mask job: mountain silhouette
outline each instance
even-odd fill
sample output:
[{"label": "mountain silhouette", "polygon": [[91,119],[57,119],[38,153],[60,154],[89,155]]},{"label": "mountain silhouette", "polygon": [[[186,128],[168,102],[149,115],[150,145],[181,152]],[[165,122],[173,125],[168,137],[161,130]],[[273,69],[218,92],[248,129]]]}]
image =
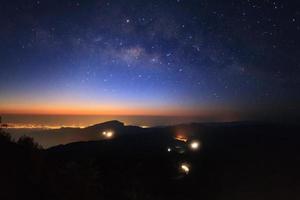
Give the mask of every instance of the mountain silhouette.
[{"label": "mountain silhouette", "polygon": [[[0,186],[5,189],[0,194],[1,199],[10,199],[11,195],[33,199],[138,199],[187,199],[194,200],[200,197],[204,199],[271,199],[278,200],[287,198],[300,199],[299,190],[300,166],[299,158],[300,146],[299,126],[293,126],[286,124],[280,124],[249,122],[217,123],[196,123],[171,126],[148,128],[142,128],[134,126],[126,126],[122,123],[117,121],[112,121],[83,128],[64,128],[42,133],[61,139],[62,135],[74,143],[62,144],[43,150],[31,139],[25,137],[15,142],[11,141],[9,135],[1,135],[0,140],[0,151],[2,162],[0,169]],[[190,141],[201,141],[201,148],[197,151],[193,151],[190,147]],[[111,131],[115,132],[115,137],[104,138],[103,131]],[[174,138],[179,134],[184,134],[188,142],[179,141]],[[181,169],[182,164],[189,167],[189,173],[183,173]]]}]

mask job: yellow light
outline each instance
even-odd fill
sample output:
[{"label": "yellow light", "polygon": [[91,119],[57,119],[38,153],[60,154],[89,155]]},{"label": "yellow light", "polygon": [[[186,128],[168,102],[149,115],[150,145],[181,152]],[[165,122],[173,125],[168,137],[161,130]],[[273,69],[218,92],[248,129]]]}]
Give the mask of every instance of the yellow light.
[{"label": "yellow light", "polygon": [[190,169],[189,165],[184,163],[183,165],[182,163],[180,167],[183,172],[187,174],[189,173]]},{"label": "yellow light", "polygon": [[199,149],[201,144],[200,143],[199,141],[193,141],[189,144],[190,148],[190,149],[194,150],[198,150]]},{"label": "yellow light", "polygon": [[109,138],[113,136],[113,132],[110,131],[106,133],[106,137],[108,137]]},{"label": "yellow light", "polygon": [[115,134],[111,131],[104,131],[103,130],[102,135],[107,138],[112,138],[114,135]]}]

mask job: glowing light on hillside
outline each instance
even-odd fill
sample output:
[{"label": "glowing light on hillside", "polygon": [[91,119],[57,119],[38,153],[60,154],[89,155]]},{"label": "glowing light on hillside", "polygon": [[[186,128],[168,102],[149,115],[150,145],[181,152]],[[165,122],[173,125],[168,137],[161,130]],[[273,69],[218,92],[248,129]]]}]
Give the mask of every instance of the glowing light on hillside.
[{"label": "glowing light on hillside", "polygon": [[193,150],[198,150],[200,148],[201,144],[199,141],[191,141],[189,145],[190,149]]},{"label": "glowing light on hillside", "polygon": [[108,139],[113,137],[114,135],[115,134],[111,131],[103,131],[102,134],[104,137]]},{"label": "glowing light on hillside", "polygon": [[186,163],[182,163],[180,166],[180,170],[186,174],[188,174],[190,171],[190,165]]},{"label": "glowing light on hillside", "polygon": [[186,136],[179,134],[177,135],[176,135],[175,139],[180,141],[187,142],[188,138]]}]

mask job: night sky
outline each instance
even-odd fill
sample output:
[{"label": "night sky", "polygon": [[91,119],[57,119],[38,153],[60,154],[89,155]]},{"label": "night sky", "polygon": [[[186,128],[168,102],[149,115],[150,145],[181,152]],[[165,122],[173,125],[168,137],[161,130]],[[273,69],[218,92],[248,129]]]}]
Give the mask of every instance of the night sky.
[{"label": "night sky", "polygon": [[67,0],[3,0],[0,4],[0,113],[83,114],[118,114],[151,115],[221,115],[225,113],[233,119],[256,119],[260,116],[273,117],[298,115],[300,98],[300,1],[240,0],[217,1],[213,0],[125,0],[114,1],[90,0],[75,1]]}]

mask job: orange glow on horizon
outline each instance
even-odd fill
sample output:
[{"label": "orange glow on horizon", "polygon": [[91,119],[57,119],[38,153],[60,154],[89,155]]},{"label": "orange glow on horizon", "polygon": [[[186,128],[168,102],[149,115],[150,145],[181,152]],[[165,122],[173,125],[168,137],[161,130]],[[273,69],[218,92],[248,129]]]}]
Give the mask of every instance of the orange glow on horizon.
[{"label": "orange glow on horizon", "polygon": [[132,102],[124,101],[126,102],[111,101],[110,103],[104,102],[86,101],[76,100],[72,101],[68,100],[49,100],[45,102],[35,100],[22,102],[20,99],[8,101],[0,101],[0,114],[33,115],[88,115],[123,116],[151,116],[196,117],[203,121],[235,121],[240,119],[239,113],[234,110],[214,105],[199,107],[192,107],[177,105],[155,104],[136,102]]},{"label": "orange glow on horizon", "polygon": [[103,106],[95,105],[82,106],[80,105],[36,105],[10,105],[6,106],[0,106],[0,113],[7,114],[31,114],[54,115],[134,115],[161,116],[191,116],[195,115],[195,116],[199,114],[199,112],[193,112],[189,109],[180,108],[176,107],[165,106],[151,107],[137,107],[131,106],[109,105],[101,105]]}]

